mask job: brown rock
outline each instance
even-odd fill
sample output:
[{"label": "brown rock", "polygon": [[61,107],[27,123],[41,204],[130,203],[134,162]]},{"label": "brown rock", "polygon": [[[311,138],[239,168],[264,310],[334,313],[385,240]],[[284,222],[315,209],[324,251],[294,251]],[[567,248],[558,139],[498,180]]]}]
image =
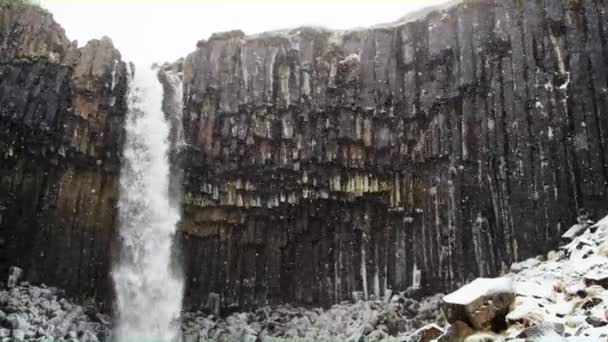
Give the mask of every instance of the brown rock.
[{"label": "brown rock", "polygon": [[474,334],[475,332],[468,324],[462,321],[454,321],[450,326],[444,334],[437,338],[437,342],[462,342],[468,337]]},{"label": "brown rock", "polygon": [[440,336],[446,332],[436,324],[429,324],[418,329],[408,336],[408,341],[413,342],[429,342],[432,340],[436,339]]}]

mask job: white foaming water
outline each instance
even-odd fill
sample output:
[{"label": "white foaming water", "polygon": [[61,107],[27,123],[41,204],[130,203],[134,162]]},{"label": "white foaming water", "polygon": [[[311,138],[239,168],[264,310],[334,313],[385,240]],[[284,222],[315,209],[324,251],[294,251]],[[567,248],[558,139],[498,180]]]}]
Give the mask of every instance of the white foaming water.
[{"label": "white foaming water", "polygon": [[179,219],[179,210],[169,195],[169,183],[170,169],[168,157],[169,145],[168,139],[170,128],[162,111],[162,88],[155,71],[148,68],[137,68],[131,81],[128,97],[129,108],[126,123],[126,137],[120,181],[119,216],[119,226],[122,248],[119,261],[114,267],[112,275],[115,284],[117,317],[115,334],[119,341],[129,342],[150,341],[171,341],[179,336],[179,319],[182,301],[183,281],[171,268],[172,246],[177,223]]}]

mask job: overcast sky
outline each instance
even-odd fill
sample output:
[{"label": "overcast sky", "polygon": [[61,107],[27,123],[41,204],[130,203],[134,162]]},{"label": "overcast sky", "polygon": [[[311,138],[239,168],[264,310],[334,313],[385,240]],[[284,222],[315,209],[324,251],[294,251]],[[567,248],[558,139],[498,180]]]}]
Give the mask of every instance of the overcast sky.
[{"label": "overcast sky", "polygon": [[282,2],[272,1],[263,2],[205,1],[201,2],[191,1],[128,1],[124,2],[92,1],[41,0],[41,5],[51,11],[56,19],[65,29],[70,40],[76,39],[82,46],[87,40],[105,35],[110,37],[123,55],[123,59],[143,63],[173,61],[193,51],[198,40],[208,38],[211,33],[236,29],[240,29],[248,34],[306,25],[322,26],[335,29],[343,29],[364,26],[393,21],[414,10],[444,2],[445,0],[374,1],[345,3],[344,1],[286,1]]}]

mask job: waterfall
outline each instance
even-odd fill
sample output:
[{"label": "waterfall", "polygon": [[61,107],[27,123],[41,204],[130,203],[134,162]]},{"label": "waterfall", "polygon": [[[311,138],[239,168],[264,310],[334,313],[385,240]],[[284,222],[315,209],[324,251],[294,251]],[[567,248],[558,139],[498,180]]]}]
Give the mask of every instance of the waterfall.
[{"label": "waterfall", "polygon": [[170,128],[161,108],[163,92],[155,70],[148,68],[138,68],[130,83],[128,103],[129,108],[126,120],[126,137],[120,181],[119,214],[119,229],[121,244],[121,254],[111,274],[115,285],[117,318],[115,333],[119,341],[169,341],[179,336],[179,317],[182,303],[183,281],[171,267],[172,246],[179,215],[178,205],[172,201],[169,193],[170,177],[170,168],[168,156]]}]

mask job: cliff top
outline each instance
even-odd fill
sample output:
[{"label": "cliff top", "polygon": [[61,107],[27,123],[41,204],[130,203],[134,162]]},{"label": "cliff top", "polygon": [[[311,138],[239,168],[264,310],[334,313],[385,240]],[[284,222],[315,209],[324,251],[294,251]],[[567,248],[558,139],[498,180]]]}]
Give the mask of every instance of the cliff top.
[{"label": "cliff top", "polygon": [[35,4],[30,4],[25,1],[17,1],[8,3],[0,4],[0,27],[4,28],[0,32],[0,62],[9,62],[25,58],[30,59],[46,58],[52,62],[69,65],[74,65],[78,62],[79,50],[87,51],[92,49],[107,48],[114,54],[118,53],[109,37],[104,37],[90,40],[83,46],[79,48],[77,41],[70,41],[63,27],[56,22],[52,14],[47,10]]},{"label": "cliff top", "polygon": [[242,31],[238,29],[213,33],[210,36],[207,40],[203,39],[197,42],[197,49],[206,43],[219,40],[242,39],[246,41],[285,39],[291,40],[294,36],[319,35],[325,34],[334,36],[337,39],[331,39],[333,42],[341,37],[370,30],[391,30],[405,25],[409,23],[422,21],[433,15],[455,9],[460,5],[466,5],[471,3],[471,1],[466,2],[462,0],[447,0],[443,4],[426,7],[409,13],[392,22],[382,23],[367,27],[356,27],[345,29],[331,29],[321,26],[303,26],[266,31],[252,34],[246,34]]}]

